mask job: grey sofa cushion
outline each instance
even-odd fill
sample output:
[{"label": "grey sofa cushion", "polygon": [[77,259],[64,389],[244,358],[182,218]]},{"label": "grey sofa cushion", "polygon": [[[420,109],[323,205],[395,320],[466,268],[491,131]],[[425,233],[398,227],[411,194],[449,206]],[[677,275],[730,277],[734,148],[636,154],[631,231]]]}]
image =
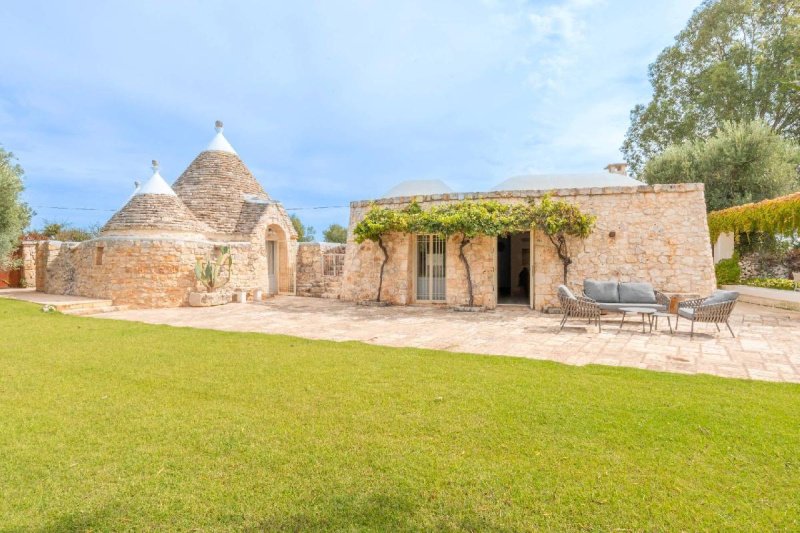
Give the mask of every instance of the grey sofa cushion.
[{"label": "grey sofa cushion", "polygon": [[736,300],[740,294],[735,291],[717,290],[710,296],[704,300],[702,305],[708,305],[719,304],[727,302]]},{"label": "grey sofa cushion", "polygon": [[643,308],[654,309],[660,312],[666,312],[666,306],[659,304],[647,304],[625,303],[597,303],[601,310],[616,312],[621,312],[620,309],[623,308]]},{"label": "grey sofa cushion", "polygon": [[685,318],[689,319],[693,319],[695,309],[691,308],[679,308],[678,311],[678,315]]},{"label": "grey sofa cushion", "polygon": [[619,302],[624,303],[651,304],[655,304],[657,301],[653,287],[648,283],[620,283],[618,288],[619,296]]},{"label": "grey sofa cushion", "polygon": [[588,297],[598,302],[611,303],[615,303],[620,302],[618,288],[618,283],[615,281],[597,281],[588,279],[584,281],[584,294]]},{"label": "grey sofa cushion", "polygon": [[568,298],[568,299],[575,300],[576,298],[570,289],[566,286],[562,284],[563,285],[559,285],[557,289],[558,293]]}]

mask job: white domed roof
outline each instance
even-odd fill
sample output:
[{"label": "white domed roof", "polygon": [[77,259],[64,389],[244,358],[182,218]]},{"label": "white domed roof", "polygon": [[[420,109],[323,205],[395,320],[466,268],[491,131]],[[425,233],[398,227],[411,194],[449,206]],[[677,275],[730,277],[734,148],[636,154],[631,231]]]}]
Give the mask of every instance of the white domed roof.
[{"label": "white domed roof", "polygon": [[532,190],[543,191],[557,189],[601,187],[640,186],[645,184],[626,175],[607,172],[598,173],[525,175],[512,177],[494,186],[490,191],[501,191]]},{"label": "white domed roof", "polygon": [[449,194],[455,191],[441,180],[407,180],[398,184],[381,196],[381,198],[408,197],[426,195]]}]

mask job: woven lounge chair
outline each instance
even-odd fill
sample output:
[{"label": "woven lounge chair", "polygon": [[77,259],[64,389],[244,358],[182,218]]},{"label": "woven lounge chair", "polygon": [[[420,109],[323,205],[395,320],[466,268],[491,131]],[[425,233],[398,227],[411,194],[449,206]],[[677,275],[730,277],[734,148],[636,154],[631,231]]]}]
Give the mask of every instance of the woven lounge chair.
[{"label": "woven lounge chair", "polygon": [[597,303],[593,300],[584,296],[580,296],[576,297],[569,288],[564,285],[560,285],[557,290],[558,297],[560,302],[563,313],[559,331],[561,331],[569,318],[577,318],[588,319],[590,324],[593,320],[596,324],[600,333],[601,329],[601,324],[600,322],[601,310]]},{"label": "woven lounge chair", "polygon": [[736,337],[728,321],[732,311],[736,303],[739,293],[734,291],[727,291],[717,290],[710,297],[702,299],[688,300],[679,303],[675,329],[677,332],[679,319],[684,318],[690,320],[691,324],[691,331],[690,338],[693,338],[694,328],[695,322],[715,323],[718,331],[721,331],[719,326],[720,322],[725,324],[733,337]]}]

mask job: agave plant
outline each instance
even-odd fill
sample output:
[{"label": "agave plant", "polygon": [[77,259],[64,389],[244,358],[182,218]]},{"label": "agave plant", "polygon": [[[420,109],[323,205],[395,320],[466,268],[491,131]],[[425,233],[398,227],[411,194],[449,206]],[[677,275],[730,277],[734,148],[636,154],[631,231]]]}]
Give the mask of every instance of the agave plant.
[{"label": "agave plant", "polygon": [[194,270],[197,280],[205,286],[208,292],[213,292],[217,289],[222,287],[230,281],[231,275],[232,258],[229,246],[222,246],[219,250],[215,257],[208,257],[204,260],[198,260]]}]

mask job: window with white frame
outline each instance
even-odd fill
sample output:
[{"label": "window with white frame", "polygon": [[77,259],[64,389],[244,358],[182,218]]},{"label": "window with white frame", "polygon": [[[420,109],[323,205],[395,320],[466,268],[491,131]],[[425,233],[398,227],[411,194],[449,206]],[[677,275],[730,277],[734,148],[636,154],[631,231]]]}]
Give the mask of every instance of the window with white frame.
[{"label": "window with white frame", "polygon": [[445,301],[445,293],[446,279],[445,273],[446,261],[446,242],[442,237],[435,235],[417,235],[416,262],[416,297],[418,301]]}]

